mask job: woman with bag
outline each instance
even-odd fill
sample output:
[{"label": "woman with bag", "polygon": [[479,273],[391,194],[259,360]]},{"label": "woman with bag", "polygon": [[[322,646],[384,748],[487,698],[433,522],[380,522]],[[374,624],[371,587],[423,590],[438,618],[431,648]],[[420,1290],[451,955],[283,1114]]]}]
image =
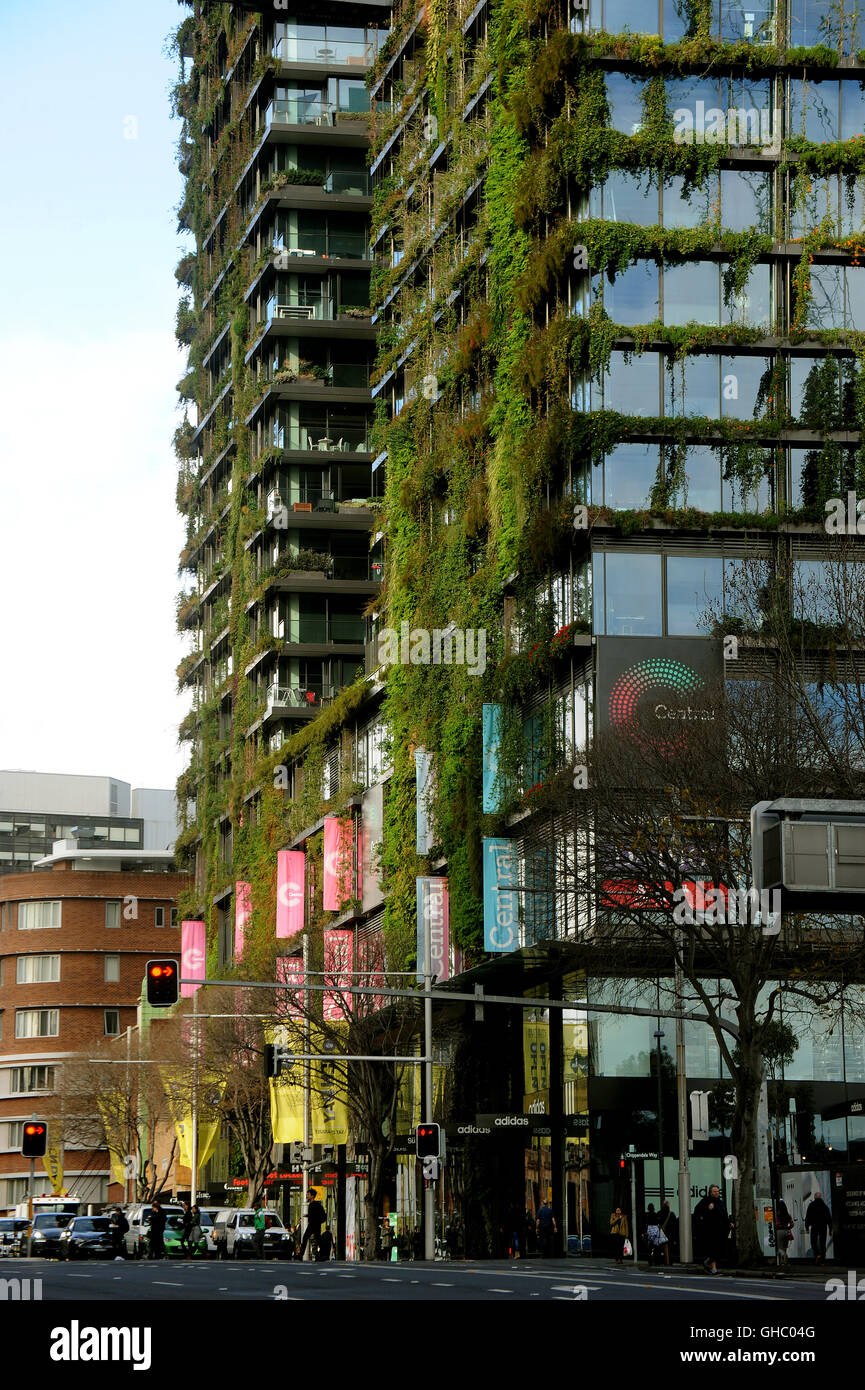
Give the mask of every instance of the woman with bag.
[{"label": "woman with bag", "polygon": [[794,1230],[794,1223],[784,1200],[778,1199],[776,1208],[775,1236],[777,1247],[779,1265],[788,1265],[788,1249]]},{"label": "woman with bag", "polygon": [[193,1258],[202,1239],[203,1235],[200,1219],[200,1212],[197,1205],[192,1205],[189,1214],[189,1227],[186,1236],[187,1259]]},{"label": "woman with bag", "polygon": [[622,1265],[626,1251],[626,1244],[629,1248],[629,1226],[627,1217],[618,1206],[610,1217],[610,1228],[614,1246],[615,1258],[615,1264]]}]

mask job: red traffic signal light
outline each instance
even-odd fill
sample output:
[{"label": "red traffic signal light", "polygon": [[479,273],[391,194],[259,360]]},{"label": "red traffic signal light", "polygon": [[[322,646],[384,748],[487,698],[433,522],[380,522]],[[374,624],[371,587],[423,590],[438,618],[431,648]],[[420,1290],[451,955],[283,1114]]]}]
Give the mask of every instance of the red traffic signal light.
[{"label": "red traffic signal light", "polygon": [[146,995],[148,1004],[154,1007],[167,1007],[177,1003],[179,992],[179,971],[176,959],[148,960],[146,967]]},{"label": "red traffic signal light", "polygon": [[440,1154],[440,1126],[435,1122],[416,1126],[416,1154],[419,1159],[430,1157],[438,1158]]},{"label": "red traffic signal light", "polygon": [[23,1126],[22,1149],[22,1156],[29,1157],[41,1157],[45,1155],[47,1143],[47,1126],[41,1122],[28,1122]]}]

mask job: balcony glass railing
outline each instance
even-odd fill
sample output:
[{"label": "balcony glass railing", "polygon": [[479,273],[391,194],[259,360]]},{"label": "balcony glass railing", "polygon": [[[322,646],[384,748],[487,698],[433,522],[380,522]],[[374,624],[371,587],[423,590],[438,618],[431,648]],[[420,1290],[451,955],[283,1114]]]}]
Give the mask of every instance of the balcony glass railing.
[{"label": "balcony glass railing", "polygon": [[365,638],[365,620],[359,615],[336,615],[328,619],[321,615],[307,615],[301,614],[286,624],[286,642],[298,644],[348,643],[362,645]]},{"label": "balcony glass railing", "polygon": [[298,258],[313,257],[322,257],[352,259],[368,259],[368,243],[364,233],[296,233],[287,246],[282,239],[274,240],[273,247],[275,255]]},{"label": "balcony glass railing", "polygon": [[295,32],[282,35],[276,39],[272,51],[275,58],[282,62],[293,62],[321,65],[349,65],[359,67],[371,66],[375,59],[377,46],[375,32],[367,34],[360,30],[354,38],[331,38],[304,26],[297,26]]},{"label": "balcony glass railing", "polygon": [[276,124],[331,126],[341,117],[362,116],[368,108],[328,102],[326,99],[310,100],[300,96],[296,98],[275,98],[266,108],[264,116],[265,125]]},{"label": "balcony glass railing", "polygon": [[298,296],[293,302],[278,296],[272,296],[265,305],[265,319],[281,319],[303,321],[333,319],[333,301],[322,297]]},{"label": "balcony glass railing", "polygon": [[328,175],[323,186],[325,192],[330,193],[364,196],[368,196],[370,192],[370,181],[369,176],[365,171],[341,170],[332,170]]},{"label": "balcony glass railing", "polygon": [[334,691],[332,685],[319,682],[309,682],[289,685],[271,685],[267,692],[267,703],[270,708],[276,710],[314,707],[329,702],[333,697]]},{"label": "balcony glass railing", "polygon": [[305,450],[323,452],[369,452],[369,438],[365,431],[334,422],[329,428],[321,426],[291,426],[288,431],[286,444],[282,446],[291,450]]}]

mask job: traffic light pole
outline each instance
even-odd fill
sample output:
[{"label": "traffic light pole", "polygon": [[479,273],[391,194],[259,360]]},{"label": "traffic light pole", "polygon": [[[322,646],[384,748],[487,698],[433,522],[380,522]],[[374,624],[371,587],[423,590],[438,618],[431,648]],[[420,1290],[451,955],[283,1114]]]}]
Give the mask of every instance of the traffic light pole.
[{"label": "traffic light pole", "polygon": [[[27,1259],[31,1258],[32,1254],[32,1234],[33,1212],[33,1202],[35,1179],[35,1159],[30,1157],[30,1168],[28,1194],[28,1228],[27,1251]],[[32,1118],[36,1119],[35,1114]]]},{"label": "traffic light pole", "polygon": [[199,1048],[197,1007],[198,991],[193,993],[193,1016],[192,1035],[193,1057],[193,1078],[191,1116],[192,1129],[191,1146],[191,1183],[190,1206],[196,1205],[198,1185],[198,1064]]}]

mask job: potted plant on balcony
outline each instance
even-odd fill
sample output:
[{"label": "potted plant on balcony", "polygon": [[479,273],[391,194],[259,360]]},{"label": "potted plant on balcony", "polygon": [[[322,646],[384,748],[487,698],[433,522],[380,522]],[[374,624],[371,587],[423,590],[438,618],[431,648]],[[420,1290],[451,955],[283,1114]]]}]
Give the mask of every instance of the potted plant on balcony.
[{"label": "potted plant on balcony", "polygon": [[318,385],[324,386],[330,379],[330,373],[329,369],[319,364],[303,359],[299,363],[297,378],[307,386]]},{"label": "potted plant on balcony", "polygon": [[338,305],[338,317],[340,320],[349,319],[365,319],[369,318],[371,312],[369,308],[361,305]]}]

